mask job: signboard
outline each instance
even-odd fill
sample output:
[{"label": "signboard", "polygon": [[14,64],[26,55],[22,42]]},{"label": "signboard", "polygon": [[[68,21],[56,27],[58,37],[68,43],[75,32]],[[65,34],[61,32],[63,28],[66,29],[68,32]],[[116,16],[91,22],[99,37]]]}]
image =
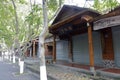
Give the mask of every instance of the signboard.
[{"label": "signboard", "polygon": [[120,25],[120,15],[118,16],[110,17],[101,19],[95,22],[94,23],[94,28],[92,29],[97,30],[109,27]]}]

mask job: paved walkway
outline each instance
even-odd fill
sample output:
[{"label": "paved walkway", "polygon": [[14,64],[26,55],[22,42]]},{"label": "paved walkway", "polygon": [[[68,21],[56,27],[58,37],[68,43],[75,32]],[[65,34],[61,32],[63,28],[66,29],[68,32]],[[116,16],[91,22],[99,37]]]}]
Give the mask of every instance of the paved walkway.
[{"label": "paved walkway", "polygon": [[30,73],[26,71],[25,72],[24,74],[20,75],[19,73],[19,69],[17,65],[15,64],[10,63],[6,62],[0,61],[0,80],[39,80],[39,78],[35,76],[34,76]]},{"label": "paved walkway", "polygon": [[[96,75],[98,76],[93,76],[88,72],[89,71],[84,69],[84,72],[83,69],[79,68],[71,67],[62,65],[54,64],[48,64],[47,67],[47,73],[48,77],[53,78],[49,80],[120,80],[120,78],[112,78],[109,76],[108,78],[108,75],[104,76],[105,74],[104,75],[100,75],[101,72],[98,72],[100,73]],[[28,61],[30,60],[26,61],[26,65],[29,70],[32,70],[30,71],[38,74],[39,74],[39,61],[35,60],[36,61]],[[99,67],[98,69],[100,69]]]},{"label": "paved walkway", "polygon": [[76,71],[74,71],[70,69],[57,67],[57,66],[50,65],[46,67],[48,68],[47,69],[48,75],[53,77],[57,79],[58,80],[93,80],[93,79],[86,75]]},{"label": "paved walkway", "polygon": [[[56,66],[54,65],[47,65],[47,72],[48,76],[54,78],[51,80],[115,80],[117,79],[113,79],[105,77],[102,77],[98,76],[100,77],[97,76],[95,77],[88,74],[85,74],[75,70],[75,71],[68,68]],[[35,65],[31,65],[29,66],[30,68],[29,69],[33,70],[31,71],[36,70],[34,72],[38,73],[39,71],[39,66]]]}]

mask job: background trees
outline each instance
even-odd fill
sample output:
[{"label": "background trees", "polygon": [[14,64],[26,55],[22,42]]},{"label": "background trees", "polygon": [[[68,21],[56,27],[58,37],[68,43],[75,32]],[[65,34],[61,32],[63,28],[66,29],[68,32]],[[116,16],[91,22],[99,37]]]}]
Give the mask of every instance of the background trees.
[{"label": "background trees", "polygon": [[113,9],[117,6],[120,5],[120,3],[116,0],[94,0],[94,4],[93,4],[92,8],[100,12],[104,13],[109,11]]}]

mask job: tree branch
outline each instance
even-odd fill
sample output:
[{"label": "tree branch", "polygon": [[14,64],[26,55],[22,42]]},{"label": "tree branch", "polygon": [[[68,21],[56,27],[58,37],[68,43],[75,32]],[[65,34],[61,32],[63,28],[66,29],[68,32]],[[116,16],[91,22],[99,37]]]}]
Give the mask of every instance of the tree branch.
[{"label": "tree branch", "polygon": [[54,15],[48,20],[48,23],[50,23],[50,21],[54,19],[58,14],[61,9],[61,7],[59,7],[56,11]]},{"label": "tree branch", "polygon": [[18,27],[19,23],[18,22],[18,18],[16,10],[16,6],[14,0],[11,0],[14,8],[15,17],[16,25],[16,34],[20,33],[19,32],[19,28]]}]

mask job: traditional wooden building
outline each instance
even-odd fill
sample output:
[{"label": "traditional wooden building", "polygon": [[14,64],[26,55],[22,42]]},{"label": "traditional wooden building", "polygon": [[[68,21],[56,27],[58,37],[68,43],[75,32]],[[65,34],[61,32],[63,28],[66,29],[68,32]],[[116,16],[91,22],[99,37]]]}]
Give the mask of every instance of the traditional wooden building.
[{"label": "traditional wooden building", "polygon": [[[94,71],[94,66],[97,65],[101,65],[102,63],[102,57],[101,44],[100,33],[96,31],[93,31],[93,22],[92,22],[95,17],[100,16],[100,14],[96,11],[87,8],[75,7],[77,6],[64,5],[57,16],[56,17],[49,29],[49,32],[53,34],[54,39],[53,40],[53,61],[56,62],[58,60],[62,60],[74,63],[78,63],[88,65],[90,65],[90,70]],[[57,40],[56,42],[56,37],[59,37],[60,40]]]},{"label": "traditional wooden building", "polygon": [[[26,52],[25,53],[26,57],[29,57],[38,58],[40,54],[38,51],[39,47],[39,37],[37,37],[30,41],[31,43],[32,41],[32,45],[29,47],[28,47]],[[46,58],[52,58],[53,46],[53,36],[52,35],[48,37],[45,39],[45,45],[44,43],[45,49],[45,54]],[[28,45],[28,44],[29,43],[25,44]]]},{"label": "traditional wooden building", "polygon": [[94,20],[94,25],[93,29],[96,31],[97,31],[101,34],[100,38],[101,40],[102,58],[106,66],[113,66],[120,67],[120,6],[118,6],[118,7],[106,14],[102,15],[98,17]]},{"label": "traditional wooden building", "polygon": [[[34,58],[39,56],[38,51],[38,46],[39,38],[37,36],[36,38],[28,42],[26,45],[29,46],[27,49],[27,51],[25,53],[26,57],[33,57]],[[32,44],[30,47],[29,44],[29,43],[33,43]]]}]

